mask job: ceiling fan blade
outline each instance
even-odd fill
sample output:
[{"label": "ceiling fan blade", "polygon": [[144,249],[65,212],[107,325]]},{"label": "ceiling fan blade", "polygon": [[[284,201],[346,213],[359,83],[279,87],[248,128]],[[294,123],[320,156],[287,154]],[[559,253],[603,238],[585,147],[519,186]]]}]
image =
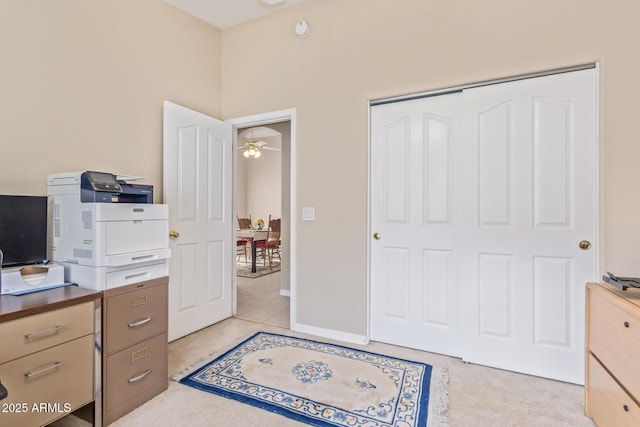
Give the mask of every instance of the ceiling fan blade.
[{"label": "ceiling fan blade", "polygon": [[281,152],[281,150],[280,148],[276,148],[263,146],[263,147],[260,148],[260,150],[273,151]]}]

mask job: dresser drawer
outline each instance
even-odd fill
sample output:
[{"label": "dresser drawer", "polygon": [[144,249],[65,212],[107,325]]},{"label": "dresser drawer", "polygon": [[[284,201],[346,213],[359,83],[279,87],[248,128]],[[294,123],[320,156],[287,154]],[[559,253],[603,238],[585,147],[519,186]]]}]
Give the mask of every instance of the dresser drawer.
[{"label": "dresser drawer", "polygon": [[595,355],[630,393],[635,396],[640,396],[640,363],[638,363],[638,355],[640,355],[640,318],[629,309],[620,298],[603,289],[589,289],[589,312],[588,339],[590,351]]},{"label": "dresser drawer", "polygon": [[87,302],[81,304],[5,322],[0,323],[0,364],[28,354],[54,346],[94,332],[94,302]]},{"label": "dresser drawer", "polygon": [[143,393],[148,389],[163,383],[165,390],[168,380],[167,333],[163,334],[156,337],[107,357],[106,366],[105,388],[106,412],[111,411],[133,399],[138,395]]},{"label": "dresser drawer", "polygon": [[589,373],[589,389],[587,399],[587,411],[589,416],[596,422],[599,427],[610,427],[640,426],[640,408],[635,402],[619,385],[607,372],[593,356],[589,355],[588,365]]},{"label": "dresser drawer", "polygon": [[153,286],[145,286],[137,290],[106,298],[105,305],[106,324],[104,325],[105,343],[105,350],[107,355],[114,353],[128,346],[167,331],[167,284]]},{"label": "dresser drawer", "polygon": [[63,416],[93,400],[94,335],[88,335],[0,365],[0,379],[8,391],[8,397],[0,402],[0,408],[7,408],[6,412],[0,411],[0,426],[11,426],[43,425],[60,416]]}]

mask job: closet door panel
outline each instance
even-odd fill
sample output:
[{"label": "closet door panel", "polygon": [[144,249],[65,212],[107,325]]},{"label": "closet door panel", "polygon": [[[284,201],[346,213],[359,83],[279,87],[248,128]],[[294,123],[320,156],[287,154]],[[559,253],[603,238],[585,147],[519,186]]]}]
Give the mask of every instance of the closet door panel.
[{"label": "closet door panel", "polygon": [[459,356],[459,329],[457,305],[456,258],[457,235],[454,207],[456,195],[454,179],[457,156],[457,140],[460,123],[460,93],[372,107],[371,151],[371,337],[376,340],[450,355]]},{"label": "closet door panel", "polygon": [[[465,208],[460,207],[462,237],[465,243],[459,248],[462,301],[463,359],[470,362],[581,384],[584,380],[584,284],[597,279],[596,240],[596,70],[584,70],[464,90],[465,126],[464,143],[470,158],[459,170],[464,176],[460,178]],[[487,260],[495,261],[499,255],[509,259],[508,273],[500,273],[493,279],[487,275]],[[580,240],[589,240],[593,247],[585,252],[578,247]]]}]

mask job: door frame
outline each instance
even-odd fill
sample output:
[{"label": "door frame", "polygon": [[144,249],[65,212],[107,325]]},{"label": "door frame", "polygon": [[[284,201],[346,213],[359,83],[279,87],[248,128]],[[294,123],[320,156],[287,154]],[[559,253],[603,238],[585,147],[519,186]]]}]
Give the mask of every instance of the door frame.
[{"label": "door frame", "polygon": [[[290,122],[290,134],[289,195],[290,199],[289,226],[289,280],[290,288],[289,292],[290,302],[290,329],[294,329],[296,322],[297,268],[296,255],[296,178],[296,109],[292,108],[248,116],[233,118],[225,121],[232,125],[233,155],[233,208],[234,214],[237,213],[237,164],[238,129],[242,128],[272,124],[286,121]],[[234,258],[232,269],[232,312],[234,316],[237,311],[237,281],[236,270],[237,266]],[[235,226],[233,232],[235,237]]]},{"label": "door frame", "polygon": [[595,68],[596,74],[596,109],[597,119],[595,132],[596,156],[596,185],[595,192],[596,204],[595,208],[596,222],[595,226],[596,242],[596,275],[602,268],[601,264],[602,240],[600,223],[602,215],[601,201],[603,200],[601,192],[601,176],[600,171],[601,163],[601,146],[600,123],[602,114],[600,108],[600,64],[596,62],[567,67],[511,76],[503,78],[474,82],[457,86],[376,99],[368,99],[367,120],[367,136],[368,148],[367,159],[368,163],[367,220],[367,273],[366,277],[367,283],[367,323],[366,332],[368,341],[371,337],[371,317],[372,313],[371,300],[371,258],[372,238],[371,209],[372,174],[371,143],[371,113],[372,107],[383,104],[407,101],[420,98],[443,95],[471,88],[496,84],[569,72]]}]

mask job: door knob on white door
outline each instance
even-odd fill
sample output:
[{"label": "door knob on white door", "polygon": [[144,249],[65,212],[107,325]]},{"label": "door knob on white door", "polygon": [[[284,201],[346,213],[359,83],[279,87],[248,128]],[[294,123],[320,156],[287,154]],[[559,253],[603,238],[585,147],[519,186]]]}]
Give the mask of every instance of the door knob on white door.
[{"label": "door knob on white door", "polygon": [[579,248],[586,251],[590,249],[592,245],[590,244],[592,243],[586,240],[583,240],[579,242]]},{"label": "door knob on white door", "polygon": [[381,236],[379,232],[378,234],[377,232],[373,234],[374,239],[376,240],[380,240]]},{"label": "door knob on white door", "polygon": [[170,239],[175,239],[179,237],[180,235],[177,231],[172,230],[169,234]]}]

